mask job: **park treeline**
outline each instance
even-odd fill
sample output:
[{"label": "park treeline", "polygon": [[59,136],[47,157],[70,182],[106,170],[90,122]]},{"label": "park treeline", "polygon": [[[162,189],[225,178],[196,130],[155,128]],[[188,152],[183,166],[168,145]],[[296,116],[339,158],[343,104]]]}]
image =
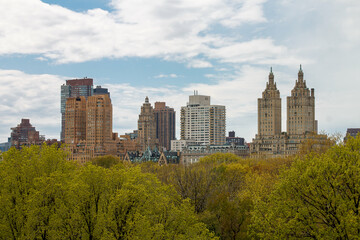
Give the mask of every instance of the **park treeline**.
[{"label": "park treeline", "polygon": [[298,156],[284,158],[242,159],[232,154],[215,154],[202,158],[200,162],[189,166],[177,165],[168,165],[160,166],[156,163],[131,164],[110,156],[96,157],[91,163],[81,166],[67,160],[67,153],[61,147],[44,145],[25,148],[20,151],[13,148],[0,155],[0,239],[360,239],[360,138],[349,138],[346,143],[338,143],[330,139],[327,144],[320,145],[315,142],[308,142],[303,145]]}]

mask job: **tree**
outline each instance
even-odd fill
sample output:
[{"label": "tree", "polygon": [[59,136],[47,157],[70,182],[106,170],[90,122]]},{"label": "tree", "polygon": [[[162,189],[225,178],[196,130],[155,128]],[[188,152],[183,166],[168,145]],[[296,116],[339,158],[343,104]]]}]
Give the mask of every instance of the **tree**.
[{"label": "tree", "polygon": [[297,238],[312,239],[358,239],[360,234],[360,216],[359,212],[360,200],[360,138],[355,139],[351,139],[344,145],[337,145],[328,150],[325,154],[319,155],[308,154],[305,158],[296,160],[290,168],[282,174],[280,180],[275,186],[274,190],[269,197],[256,203],[253,218],[252,233],[256,236],[262,239],[293,239]]},{"label": "tree", "polygon": [[33,146],[20,150],[12,149],[2,154],[3,160],[0,164],[0,239],[146,239],[216,239],[213,234],[199,220],[192,207],[187,200],[182,200],[173,187],[161,183],[154,174],[142,173],[139,167],[133,167],[119,163],[109,168],[100,167],[90,163],[83,166],[77,165],[65,159],[68,154],[55,146],[44,146]]},{"label": "tree", "polygon": [[119,163],[120,163],[121,160],[117,157],[111,155],[108,155],[104,156],[99,156],[92,159],[91,162],[95,165],[100,166],[106,168],[110,168],[110,167]]}]

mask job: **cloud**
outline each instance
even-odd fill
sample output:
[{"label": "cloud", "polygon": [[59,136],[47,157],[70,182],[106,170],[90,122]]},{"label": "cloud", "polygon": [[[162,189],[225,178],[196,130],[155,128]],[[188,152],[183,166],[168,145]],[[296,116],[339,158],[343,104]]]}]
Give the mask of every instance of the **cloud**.
[{"label": "cloud", "polygon": [[153,77],[156,78],[178,78],[179,76],[175,74],[160,74],[156,76]]},{"label": "cloud", "polygon": [[[112,12],[101,9],[92,9],[85,12],[75,12],[57,5],[52,5],[36,0],[13,0],[8,2],[0,1],[0,13],[2,17],[0,24],[0,55],[13,54],[41,54],[40,60],[50,60],[58,63],[81,62],[104,58],[143,57],[155,57],[173,61],[186,62],[188,67],[201,68],[213,67],[211,62],[203,58],[215,58],[225,62],[242,62],[252,58],[251,53],[259,59],[263,59],[273,52],[286,54],[286,49],[279,46],[275,46],[269,38],[244,41],[224,35],[210,33],[215,24],[219,24],[226,28],[233,28],[248,24],[261,23],[266,22],[262,8],[266,0],[238,0],[234,1],[212,0],[201,0],[195,1],[185,0],[171,1],[161,0],[157,1],[137,0],[111,0]],[[236,51],[241,51],[246,48],[246,54],[228,54],[231,47]],[[261,55],[261,50],[268,48],[263,58]]]},{"label": "cloud", "polygon": [[1,124],[0,136],[2,140],[7,139],[10,135],[10,128],[18,125],[22,118],[30,118],[30,121],[42,135],[46,132],[47,135],[56,136],[60,131],[59,127],[60,123],[60,86],[64,81],[65,78],[59,76],[46,74],[36,75],[27,74],[23,72],[15,70],[0,70],[0,94],[1,98],[0,107],[0,126]]}]

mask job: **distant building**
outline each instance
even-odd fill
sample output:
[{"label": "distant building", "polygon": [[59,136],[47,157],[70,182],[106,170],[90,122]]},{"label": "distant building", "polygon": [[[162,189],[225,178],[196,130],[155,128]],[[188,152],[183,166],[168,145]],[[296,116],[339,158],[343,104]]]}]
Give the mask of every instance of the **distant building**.
[{"label": "distant building", "polygon": [[93,89],[93,95],[109,95],[110,98],[110,93],[109,93],[107,88],[103,88],[100,86],[95,86],[97,87]]},{"label": "distant building", "polygon": [[3,143],[0,143],[0,150],[1,152],[5,152],[9,150],[11,146],[11,138],[8,138],[8,141]]},{"label": "distant building", "polygon": [[198,95],[196,91],[193,96],[189,96],[189,102],[186,106],[181,107],[181,116],[180,120],[181,132],[181,140],[194,140],[197,144],[212,145],[221,145],[225,144],[226,117],[226,113],[225,106],[219,105],[210,105],[210,96]]},{"label": "distant building", "polygon": [[295,83],[295,86],[291,92],[291,96],[287,97],[287,132],[281,132],[281,100],[279,91],[276,86],[272,69],[270,70],[269,79],[261,98],[258,99],[258,132],[250,145],[250,152],[253,157],[261,156],[262,157],[268,157],[285,156],[297,154],[300,146],[304,141],[312,139],[321,142],[326,139],[326,135],[317,135],[317,122],[315,119],[315,102],[314,89],[309,90],[303,77],[303,72],[300,64],[300,69],[298,73],[298,78]]},{"label": "distant building", "polygon": [[66,144],[72,144],[76,145],[81,141],[86,141],[86,122],[87,118],[86,103],[86,98],[83,96],[76,97],[68,98],[66,102],[65,116],[65,120],[64,133],[65,133],[64,140]]},{"label": "distant building", "polygon": [[295,86],[291,92],[291,96],[287,97],[287,133],[290,135],[305,134],[303,133],[307,132],[317,133],[317,122],[315,119],[315,98],[314,89],[309,90],[306,85],[306,81],[303,77],[303,72],[300,64],[300,69],[298,73],[298,79],[295,83]]},{"label": "distant building", "polygon": [[180,153],[167,151],[160,152],[156,147],[153,151],[148,147],[144,152],[134,151],[130,151],[126,153],[124,160],[132,163],[136,163],[151,162],[157,163],[160,165],[175,164],[179,164],[180,162]]},{"label": "distant building", "polygon": [[156,128],[156,137],[159,141],[159,147],[165,148],[166,150],[170,150],[171,146],[171,140],[175,140],[175,113],[174,109],[167,106],[165,102],[155,102],[154,114],[155,118]]},{"label": "distant building", "polygon": [[141,150],[144,151],[149,147],[152,149],[158,146],[158,140],[156,136],[156,126],[154,110],[150,103],[149,104],[149,99],[150,98],[146,97],[142,107],[141,106],[141,110],[138,121],[138,140],[140,147]]},{"label": "distant building", "polygon": [[229,145],[233,145],[231,144],[238,145],[245,145],[245,139],[240,137],[235,137],[235,132],[230,130],[228,138],[227,136],[226,139],[226,144]]},{"label": "distant building", "polygon": [[187,146],[181,153],[181,163],[185,165],[187,165],[198,162],[201,157],[204,157],[212,154],[219,153],[231,153],[237,155],[237,156],[245,158],[249,156],[249,150],[247,146],[235,145],[208,145],[206,146],[202,145],[199,145],[195,146]]},{"label": "distant building", "polygon": [[130,139],[134,140],[132,139],[137,139],[138,137],[138,130],[134,130],[132,133],[125,133],[126,136],[127,134],[130,138]]},{"label": "distant building", "polygon": [[11,128],[12,132],[11,133],[11,146],[13,146],[17,148],[17,149],[21,149],[23,146],[38,145],[39,145],[46,139],[42,136],[40,136],[38,131],[36,131],[35,127],[32,126],[29,119],[21,119],[21,122],[17,127]]},{"label": "distant building", "polygon": [[65,128],[65,142],[68,146],[69,149],[72,154],[71,159],[76,160],[82,163],[89,161],[93,157],[111,154],[112,155],[116,155],[117,151],[116,146],[115,136],[112,131],[112,104],[109,95],[105,94],[106,95],[99,95],[89,96],[86,101],[84,96],[73,98],[68,98],[66,104],[66,110],[65,117],[66,115]]},{"label": "distant building", "polygon": [[63,141],[65,140],[65,117],[66,103],[67,99],[71,97],[74,98],[82,96],[84,96],[86,100],[88,96],[92,96],[93,94],[93,79],[89,78],[86,78],[82,79],[78,79],[66,80],[66,84],[61,85],[61,127],[60,140]]},{"label": "distant building", "polygon": [[195,145],[197,145],[196,141],[192,140],[171,140],[171,151],[180,151],[180,152],[188,146]]},{"label": "distant building", "polygon": [[357,136],[360,132],[360,128],[348,128],[344,140],[345,141],[350,137],[356,138]]}]

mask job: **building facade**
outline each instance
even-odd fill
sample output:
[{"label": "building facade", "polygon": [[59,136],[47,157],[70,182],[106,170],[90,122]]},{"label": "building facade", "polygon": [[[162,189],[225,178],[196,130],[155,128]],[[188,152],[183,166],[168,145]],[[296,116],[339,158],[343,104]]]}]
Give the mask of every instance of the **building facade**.
[{"label": "building facade", "polygon": [[116,140],[112,131],[112,106],[110,98],[108,94],[100,95],[90,96],[86,99],[85,97],[68,98],[66,104],[66,110],[65,114],[66,118],[65,125],[65,141],[71,153],[71,159],[79,161],[81,163],[91,160],[93,157],[111,154],[115,156],[117,151],[116,146]]},{"label": "building facade", "polygon": [[269,79],[266,85],[266,87],[262,94],[262,98],[258,98],[258,136],[270,136],[277,135],[281,134],[281,102],[280,93],[274,81],[274,75],[271,68],[269,75]]},{"label": "building facade", "polygon": [[192,140],[199,144],[208,145],[221,145],[225,144],[226,140],[225,132],[226,130],[226,113],[225,106],[217,105],[210,105],[210,96],[198,95],[196,91],[193,96],[189,96],[189,101],[186,107],[181,107],[181,116],[180,120],[181,132],[181,140]]},{"label": "building facade", "polygon": [[138,135],[137,139],[139,143],[141,151],[145,151],[149,146],[152,149],[158,146],[158,140],[156,136],[156,126],[154,110],[150,103],[149,104],[149,99],[150,98],[146,97],[142,107],[141,106],[141,110],[138,121]]},{"label": "building facade", "polygon": [[13,146],[18,149],[20,149],[24,146],[36,145],[40,145],[46,139],[42,136],[40,136],[39,132],[30,124],[30,120],[28,119],[21,119],[21,123],[16,126],[17,127],[11,128],[11,146]]},{"label": "building facade", "polygon": [[203,157],[217,153],[231,153],[237,155],[237,156],[245,158],[249,156],[249,149],[247,146],[235,145],[210,145],[206,146],[202,145],[196,145],[194,146],[187,146],[181,153],[180,163],[186,165],[192,164],[198,162],[202,156]]},{"label": "building facade", "polygon": [[167,106],[165,102],[155,102],[154,114],[156,126],[156,137],[159,141],[159,147],[161,148],[165,148],[166,150],[170,150],[171,148],[171,140],[175,140],[175,123],[176,119],[175,114],[176,116],[174,109]]},{"label": "building facade", "polygon": [[61,85],[61,127],[60,140],[63,141],[65,140],[65,118],[66,104],[67,98],[74,97],[72,98],[83,96],[86,98],[93,95],[93,79],[89,78],[86,78],[82,79],[76,79],[66,80],[66,84]]},{"label": "building facade", "polygon": [[309,90],[306,85],[306,82],[303,77],[304,75],[300,64],[300,69],[298,73],[298,78],[295,82],[295,86],[291,92],[291,96],[287,97],[287,133],[290,135],[303,134],[306,132],[310,132],[317,133],[317,122],[315,119],[315,100],[314,89]]},{"label": "building facade", "polygon": [[64,140],[66,144],[77,144],[81,141],[85,141],[86,139],[86,99],[84,96],[68,98],[66,102],[65,113],[65,128],[64,126],[65,135]]},{"label": "building facade", "polygon": [[230,131],[228,137],[226,137],[226,144],[229,145],[245,145],[245,139],[240,137],[235,137],[235,133],[234,131]]},{"label": "building facade", "polygon": [[93,95],[109,95],[110,98],[110,94],[107,88],[103,88],[100,86],[95,86],[97,87],[93,89]]}]

